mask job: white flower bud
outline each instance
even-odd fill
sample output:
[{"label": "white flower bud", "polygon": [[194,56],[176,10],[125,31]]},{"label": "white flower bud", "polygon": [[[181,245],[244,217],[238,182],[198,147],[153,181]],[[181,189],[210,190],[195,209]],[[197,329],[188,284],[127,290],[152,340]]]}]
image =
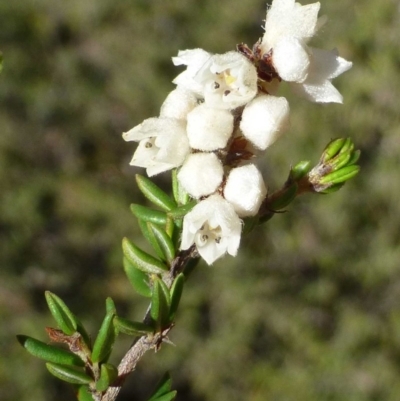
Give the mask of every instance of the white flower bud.
[{"label": "white flower bud", "polygon": [[288,125],[289,117],[289,105],[287,100],[283,97],[278,97],[267,95],[260,95],[251,101],[244,109],[240,126],[244,136],[260,149],[264,150],[276,141],[277,138],[284,132]]},{"label": "white flower bud", "polygon": [[160,117],[178,119],[186,119],[188,113],[192,110],[198,105],[197,98],[194,93],[190,91],[183,88],[177,87],[175,90],[171,91],[165,100],[161,107],[160,113]]},{"label": "white flower bud", "polygon": [[226,253],[236,256],[240,242],[241,230],[241,222],[234,210],[232,205],[219,195],[215,194],[201,201],[184,217],[183,226],[181,249],[186,250],[194,243],[200,255],[209,265]]},{"label": "white flower bud", "polygon": [[203,103],[191,111],[187,116],[187,133],[189,140],[190,146],[195,149],[205,151],[212,151],[224,148],[226,145],[233,132],[234,118],[232,114],[227,110],[210,108]]},{"label": "white flower bud", "polygon": [[228,109],[234,109],[244,105],[252,99],[257,94],[257,74],[255,66],[243,55],[235,51],[231,51],[224,54],[212,56],[197,73],[194,79],[204,86],[204,96],[206,104],[213,107]]},{"label": "white flower bud", "polygon": [[231,203],[239,217],[253,216],[257,214],[261,204],[267,193],[267,189],[264,183],[262,175],[255,165],[251,164],[232,169],[228,177],[224,190],[224,198]]},{"label": "white flower bud", "polygon": [[307,78],[308,70],[310,64],[309,55],[305,46],[298,39],[291,37],[280,40],[273,49],[273,64],[278,74],[284,81],[301,83]]},{"label": "white flower bud", "polygon": [[146,120],[141,124],[133,128],[129,131],[123,134],[124,141],[138,141],[139,145],[135,152],[130,164],[135,166],[147,168],[147,175],[152,176],[179,166],[183,163],[190,150],[185,128],[185,123],[180,120],[165,118],[151,118]]},{"label": "white flower bud", "polygon": [[194,154],[190,154],[186,159],[178,174],[178,180],[187,193],[193,197],[198,199],[198,198],[209,195],[216,191],[223,179],[223,168],[221,163],[217,156],[213,153],[196,153]]}]

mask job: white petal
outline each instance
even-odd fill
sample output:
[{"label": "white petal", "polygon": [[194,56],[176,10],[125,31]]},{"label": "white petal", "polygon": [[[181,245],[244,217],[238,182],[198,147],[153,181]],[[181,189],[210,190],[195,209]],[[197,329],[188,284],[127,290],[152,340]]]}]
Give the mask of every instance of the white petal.
[{"label": "white petal", "polygon": [[312,48],[311,63],[309,70],[309,73],[306,80],[301,84],[291,84],[293,91],[311,101],[325,103],[331,102],[340,103],[344,102],[342,96],[339,92],[332,84],[330,80],[351,68],[352,63],[338,56],[337,50],[329,51]]},{"label": "white petal", "polygon": [[267,193],[267,189],[265,185],[261,174],[255,165],[251,164],[232,169],[228,177],[224,190],[224,196],[233,206],[239,217],[253,216],[257,214],[259,208]]},{"label": "white petal", "polygon": [[273,49],[273,53],[272,58],[274,66],[279,75],[284,81],[293,82],[302,82],[307,78],[308,70],[310,64],[309,55],[305,45],[299,40],[292,37],[281,39]]},{"label": "white petal", "polygon": [[227,253],[235,256],[239,247],[241,231],[241,222],[234,210],[232,205],[219,195],[213,195],[201,201],[184,217],[183,226],[181,249],[188,249],[192,244],[196,244],[196,247],[199,253],[208,264],[212,264],[215,260]]},{"label": "white petal", "polygon": [[251,101],[244,109],[240,126],[244,136],[249,140],[257,147],[264,150],[277,140],[278,137],[287,129],[289,121],[289,105],[287,101],[284,97],[278,97],[267,95],[260,95]]},{"label": "white petal", "polygon": [[200,197],[209,195],[216,191],[216,190],[222,182],[223,176],[223,168],[221,163],[217,156],[213,153],[197,153],[193,154],[190,154],[186,159],[178,174],[178,180],[185,190],[193,197],[198,199]]},{"label": "white petal", "polygon": [[343,97],[338,90],[334,87],[330,81],[326,80],[318,83],[313,83],[305,82],[301,84],[291,83],[290,85],[293,91],[300,96],[312,102],[327,103],[333,102],[334,103],[343,103]]},{"label": "white petal", "polygon": [[204,65],[211,56],[211,54],[207,52],[202,49],[194,49],[190,50],[179,51],[178,56],[172,58],[174,65],[186,65],[187,69],[177,76],[172,82],[177,85],[181,86],[195,93],[199,96],[203,96],[203,85],[200,84],[193,79],[196,74],[200,68]]},{"label": "white petal", "polygon": [[224,148],[232,134],[234,119],[232,114],[227,110],[210,108],[203,104],[197,107],[190,112],[187,117],[187,133],[189,140],[190,146],[195,149],[205,151],[212,151]]},{"label": "white petal", "polygon": [[179,87],[172,91],[171,91],[164,102],[161,107],[160,113],[160,117],[170,118],[177,119],[186,119],[187,114],[197,106],[197,98],[194,93],[186,89]]}]

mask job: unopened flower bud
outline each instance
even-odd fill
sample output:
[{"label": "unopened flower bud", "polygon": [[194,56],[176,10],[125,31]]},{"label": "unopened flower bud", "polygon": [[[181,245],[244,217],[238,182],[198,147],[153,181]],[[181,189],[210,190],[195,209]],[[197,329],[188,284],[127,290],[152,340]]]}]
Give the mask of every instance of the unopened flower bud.
[{"label": "unopened flower bud", "polygon": [[228,177],[224,190],[224,198],[231,203],[239,217],[253,216],[257,214],[261,204],[267,193],[267,189],[264,183],[262,175],[255,165],[251,164],[232,169]]},{"label": "unopened flower bud", "polygon": [[217,156],[213,153],[195,153],[189,155],[185,161],[178,174],[178,179],[183,188],[193,197],[198,199],[200,197],[209,195],[216,191],[216,190],[221,183],[223,178],[223,167]]},{"label": "unopened flower bud", "polygon": [[245,108],[242,115],[242,119],[240,125],[243,135],[257,147],[264,150],[275,142],[278,137],[283,133],[288,126],[289,120],[289,104],[285,97],[278,97],[267,95],[260,95],[251,101]]},{"label": "unopened flower bud", "polygon": [[227,145],[228,141],[231,136],[233,131],[234,117],[228,110],[211,108],[207,107],[205,104],[201,104],[190,112],[187,117],[187,133],[190,145],[194,149],[205,151],[212,151],[223,148]]}]

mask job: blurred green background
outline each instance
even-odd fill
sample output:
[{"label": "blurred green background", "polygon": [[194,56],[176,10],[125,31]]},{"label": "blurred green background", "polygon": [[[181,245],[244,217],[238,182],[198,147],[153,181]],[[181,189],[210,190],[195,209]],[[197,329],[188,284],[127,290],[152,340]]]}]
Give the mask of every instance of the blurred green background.
[{"label": "blurred green background", "polygon": [[[171,338],[177,347],[165,346],[157,355],[148,353],[118,399],[144,401],[164,370],[171,370],[179,401],[398,401],[400,397],[400,124],[400,90],[399,3],[393,0],[347,2],[326,0],[321,9],[330,19],[311,44],[325,49],[338,48],[342,56],[354,62],[353,68],[334,82],[344,96],[345,105],[314,105],[287,93],[291,106],[291,128],[284,138],[266,152],[263,167],[266,181],[272,190],[282,183],[290,165],[306,158],[315,161],[330,138],[350,135],[362,151],[362,173],[335,195],[298,198],[287,213],[278,216],[243,239],[239,257],[221,260],[211,267],[201,264],[189,281]],[[135,186],[134,174],[142,171],[128,166],[135,146],[122,140],[121,133],[157,113],[164,98],[173,87],[171,80],[179,73],[170,60],[181,49],[201,47],[211,52],[226,52],[242,41],[251,45],[261,36],[266,4],[259,0],[182,1],[114,0],[81,1],[21,0],[0,2],[0,45],[5,61],[0,80],[0,399],[26,401],[74,400],[72,389],[49,376],[43,362],[28,355],[14,339],[19,332],[47,341],[43,327],[55,325],[45,307],[43,293],[47,288],[61,296],[95,334],[103,317],[105,296],[113,297],[121,314],[136,320],[144,314],[146,303],[132,292],[121,267],[121,240],[124,235],[142,244],[134,217],[129,214],[129,203],[145,203]],[[112,361],[117,362],[131,341],[121,338]],[[158,184],[168,187],[167,175],[157,178]]]}]

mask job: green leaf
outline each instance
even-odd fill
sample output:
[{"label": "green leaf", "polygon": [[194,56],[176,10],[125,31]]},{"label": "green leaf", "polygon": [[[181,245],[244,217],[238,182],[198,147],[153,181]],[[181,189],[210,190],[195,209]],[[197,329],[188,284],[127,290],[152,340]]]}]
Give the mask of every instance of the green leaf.
[{"label": "green leaf", "polygon": [[319,184],[337,184],[342,183],[350,179],[355,176],[359,172],[360,168],[358,165],[352,165],[344,167],[343,168],[337,171],[331,173],[321,178]]},{"label": "green leaf", "polygon": [[169,372],[166,372],[159,381],[156,386],[156,389],[148,401],[154,401],[160,397],[170,392],[171,388],[172,382]]},{"label": "green leaf", "polygon": [[152,399],[148,401],[169,401],[173,400],[176,396],[177,395],[177,391],[175,390],[168,393],[156,398],[150,398]]},{"label": "green leaf", "polygon": [[130,207],[131,212],[139,219],[147,222],[151,222],[155,224],[164,225],[166,224],[167,217],[167,213],[163,212],[156,210],[151,209],[147,207],[135,204],[131,204]]},{"label": "green leaf", "polygon": [[137,247],[128,240],[129,239],[124,238],[123,243],[123,251],[126,258],[138,269],[151,274],[162,274],[166,272],[169,268],[159,260],[148,254]]},{"label": "green leaf", "polygon": [[87,385],[81,385],[78,390],[77,397],[78,401],[93,401],[93,398],[91,393]]},{"label": "green leaf", "polygon": [[106,313],[112,313],[116,314],[116,309],[115,304],[111,297],[108,297],[106,300]]},{"label": "green leaf", "polygon": [[359,150],[355,150],[357,151],[352,152],[351,157],[347,164],[348,165],[354,165],[359,160],[361,153],[361,151]]},{"label": "green leaf", "polygon": [[149,228],[153,233],[156,240],[159,246],[163,253],[165,259],[170,265],[175,257],[175,250],[174,245],[169,235],[160,227],[149,222],[147,224]]},{"label": "green leaf", "polygon": [[102,392],[106,391],[111,384],[117,379],[118,375],[118,370],[114,365],[107,363],[101,365],[101,368],[100,377],[95,386],[97,391]]},{"label": "green leaf", "polygon": [[145,297],[151,297],[151,289],[148,283],[149,279],[148,275],[142,271],[138,269],[124,256],[123,263],[124,269],[129,281],[135,290],[141,295]]},{"label": "green leaf", "polygon": [[155,276],[154,279],[153,286],[152,299],[150,313],[152,318],[156,324],[156,330],[162,330],[169,320],[170,298],[168,287],[166,285],[162,280]]},{"label": "green leaf", "polygon": [[49,309],[53,317],[57,323],[59,328],[67,335],[71,335],[77,331],[78,322],[74,315],[66,305],[62,299],[49,291],[45,291],[45,296]]},{"label": "green leaf", "polygon": [[51,362],[59,364],[68,365],[83,366],[84,364],[83,360],[76,355],[68,351],[45,343],[25,335],[17,335],[17,338],[20,344],[32,355],[41,359]]},{"label": "green leaf", "polygon": [[174,200],[155,184],[152,181],[145,177],[140,175],[136,175],[136,179],[138,187],[146,198],[154,204],[164,210],[169,211],[173,209],[177,206]]},{"label": "green leaf", "polygon": [[159,259],[165,261],[165,258],[163,252],[160,247],[157,241],[153,232],[149,227],[147,222],[143,220],[138,220],[139,226],[143,235],[152,247],[153,249],[156,253]]},{"label": "green leaf", "polygon": [[328,161],[337,155],[343,147],[343,145],[347,142],[347,138],[339,138],[334,140],[333,140],[329,143],[325,149],[321,159],[322,162],[326,162]]},{"label": "green leaf", "polygon": [[280,210],[284,208],[290,204],[295,198],[297,193],[298,187],[297,183],[294,183],[294,184],[285,189],[270,205],[271,210],[275,211]]},{"label": "green leaf", "polygon": [[177,207],[167,213],[169,217],[170,217],[173,219],[180,219],[184,217],[197,203],[197,201],[192,201],[182,206]]},{"label": "green leaf", "polygon": [[52,363],[46,363],[46,366],[50,373],[61,380],[65,381],[69,383],[82,385],[92,383],[93,379],[82,371],[70,366],[68,366]]},{"label": "green leaf", "polygon": [[171,321],[174,319],[176,311],[177,311],[183,290],[185,279],[184,275],[181,272],[175,279],[172,285],[170,292],[171,302],[169,316],[169,320]]},{"label": "green leaf", "polygon": [[154,331],[153,327],[152,327],[140,322],[134,322],[119,316],[115,316],[114,323],[117,329],[121,332],[128,335],[135,336],[140,336],[145,335],[151,333],[155,332]]},{"label": "green leaf", "polygon": [[115,327],[114,329],[113,321],[115,314],[115,310],[111,310],[107,312],[93,346],[92,355],[91,359],[94,363],[103,362],[107,359],[110,354],[116,338]]}]

